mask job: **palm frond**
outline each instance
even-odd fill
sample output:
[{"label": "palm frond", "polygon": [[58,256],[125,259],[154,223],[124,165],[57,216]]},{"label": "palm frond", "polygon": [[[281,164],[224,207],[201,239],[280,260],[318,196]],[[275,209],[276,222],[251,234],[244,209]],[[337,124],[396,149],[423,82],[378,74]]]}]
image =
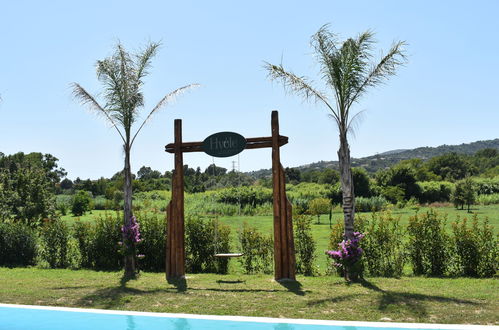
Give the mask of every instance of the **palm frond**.
[{"label": "palm frond", "polygon": [[130,146],[132,146],[134,141],[138,134],[147,122],[149,122],[153,115],[157,112],[163,107],[167,104],[172,102],[180,95],[184,93],[193,88],[201,86],[195,82],[194,84],[190,84],[179,88],[171,92],[162,98],[158,103],[151,111],[140,126],[134,135],[131,141]]},{"label": "palm frond", "polygon": [[373,65],[370,71],[366,76],[364,80],[350,100],[349,106],[353,103],[365,92],[368,87],[373,87],[382,83],[389,77],[395,75],[397,66],[404,65],[408,59],[403,48],[407,45],[405,41],[397,41],[391,48],[385,56],[383,56],[378,64]]},{"label": "palm frond", "polygon": [[282,65],[277,66],[264,61],[264,68],[267,70],[270,80],[276,80],[281,81],[285,89],[289,90],[302,97],[307,101],[313,100],[316,102],[321,102],[328,107],[336,117],[336,114],[333,107],[330,105],[326,95],[316,89],[309,83],[305,77],[299,77],[292,73],[285,70]]},{"label": "palm frond", "polygon": [[148,74],[147,70],[150,66],[150,62],[152,58],[156,55],[157,51],[161,44],[159,43],[152,43],[148,45],[148,46],[141,54],[136,56],[137,62],[138,63],[136,77],[137,75],[137,80],[139,81]]},{"label": "palm frond", "polygon": [[123,135],[117,126],[114,120],[104,108],[100,106],[100,105],[91,94],[86,91],[82,86],[77,83],[72,83],[71,85],[73,89],[72,93],[74,98],[78,99],[82,105],[87,106],[91,110],[97,115],[103,117],[108,121],[111,126],[115,128],[122,139],[124,143],[125,141]]},{"label": "palm frond", "polygon": [[355,137],[356,128],[357,128],[360,123],[363,119],[364,118],[365,110],[362,110],[358,112],[348,121],[346,131],[347,129],[347,133],[349,133]]}]

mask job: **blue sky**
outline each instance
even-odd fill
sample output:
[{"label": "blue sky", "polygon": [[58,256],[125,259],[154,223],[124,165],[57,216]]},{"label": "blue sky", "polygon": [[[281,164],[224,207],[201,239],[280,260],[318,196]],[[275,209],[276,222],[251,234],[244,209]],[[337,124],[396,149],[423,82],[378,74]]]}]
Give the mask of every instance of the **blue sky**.
[{"label": "blue sky", "polygon": [[[0,96],[0,151],[6,154],[37,151],[52,154],[60,159],[59,164],[67,170],[70,179],[108,177],[123,168],[123,154],[118,134],[72,99],[70,83],[77,82],[96,95],[102,89],[95,75],[95,62],[112,54],[114,46],[119,39],[128,50],[140,49],[149,41],[162,41],[162,46],[144,86],[145,101],[144,115],[167,93],[183,85],[196,82],[203,85],[162,110],[140,134],[132,151],[132,171],[136,172],[143,164],[165,172],[173,167],[173,157],[163,151],[165,145],[173,141],[173,119],[183,119],[184,141],[199,141],[217,131],[235,131],[247,137],[270,136],[270,112],[279,109],[281,134],[289,137],[289,144],[280,149],[283,166],[296,166],[322,160],[336,160],[338,145],[337,132],[324,107],[302,102],[301,98],[285,93],[280,84],[269,82],[262,67],[263,62],[280,63],[297,74],[311,77],[321,87],[310,45],[310,36],[326,23],[344,39],[369,29],[375,30],[379,50],[387,50],[394,40],[407,40],[409,60],[386,84],[371,90],[354,109],[366,111],[355,135],[350,141],[352,157],[361,157],[393,149],[465,143],[499,137],[499,72],[498,1],[306,1],[32,1],[4,1],[0,13]],[[240,156],[240,170],[245,171],[271,167],[270,149],[246,150]],[[184,155],[185,164],[203,169],[213,161],[211,157],[201,153]],[[235,158],[215,159],[217,165],[229,168]]]}]

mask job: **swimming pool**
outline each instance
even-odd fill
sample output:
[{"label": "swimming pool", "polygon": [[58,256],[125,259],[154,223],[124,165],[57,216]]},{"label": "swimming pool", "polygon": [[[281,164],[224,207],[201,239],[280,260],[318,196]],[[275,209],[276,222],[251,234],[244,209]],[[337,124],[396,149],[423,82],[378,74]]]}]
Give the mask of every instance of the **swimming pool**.
[{"label": "swimming pool", "polygon": [[221,330],[230,329],[247,330],[251,329],[296,330],[324,330],[328,329],[343,330],[374,330],[387,329],[394,330],[417,329],[454,329],[458,330],[471,329],[499,329],[499,327],[487,326],[444,325],[432,324],[414,324],[334,321],[282,319],[247,317],[219,316],[180,314],[153,313],[83,309],[52,307],[0,304],[0,330],[81,330],[85,329],[98,330],[102,329],[111,330],[163,330],[172,329],[177,330],[214,329]]}]

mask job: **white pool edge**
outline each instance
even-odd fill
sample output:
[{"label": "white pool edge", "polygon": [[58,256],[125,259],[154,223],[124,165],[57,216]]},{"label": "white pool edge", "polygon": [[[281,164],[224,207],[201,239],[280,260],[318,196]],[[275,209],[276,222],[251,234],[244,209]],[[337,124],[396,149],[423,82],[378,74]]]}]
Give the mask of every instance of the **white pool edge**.
[{"label": "white pool edge", "polygon": [[315,325],[347,326],[360,327],[406,328],[409,329],[430,329],[481,330],[488,330],[499,329],[499,326],[487,325],[442,324],[424,323],[407,323],[385,322],[346,321],[319,320],[311,319],[298,319],[276,318],[261,317],[235,316],[203,315],[197,314],[169,313],[144,312],[96,309],[75,308],[46,306],[28,305],[6,304],[0,303],[0,307],[32,309],[91,313],[100,314],[123,315],[129,315],[170,318],[188,318],[193,319],[216,320],[247,322],[274,323],[306,324]]}]

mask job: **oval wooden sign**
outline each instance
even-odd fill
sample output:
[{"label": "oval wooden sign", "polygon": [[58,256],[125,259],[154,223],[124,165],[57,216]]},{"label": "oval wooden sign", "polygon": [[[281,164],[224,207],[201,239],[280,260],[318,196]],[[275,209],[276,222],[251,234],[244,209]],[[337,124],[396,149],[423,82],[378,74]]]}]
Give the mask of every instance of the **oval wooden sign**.
[{"label": "oval wooden sign", "polygon": [[228,157],[236,155],[246,148],[246,139],[241,135],[237,133],[231,132],[220,132],[211,135],[203,141],[203,151],[209,155],[215,157]]}]

